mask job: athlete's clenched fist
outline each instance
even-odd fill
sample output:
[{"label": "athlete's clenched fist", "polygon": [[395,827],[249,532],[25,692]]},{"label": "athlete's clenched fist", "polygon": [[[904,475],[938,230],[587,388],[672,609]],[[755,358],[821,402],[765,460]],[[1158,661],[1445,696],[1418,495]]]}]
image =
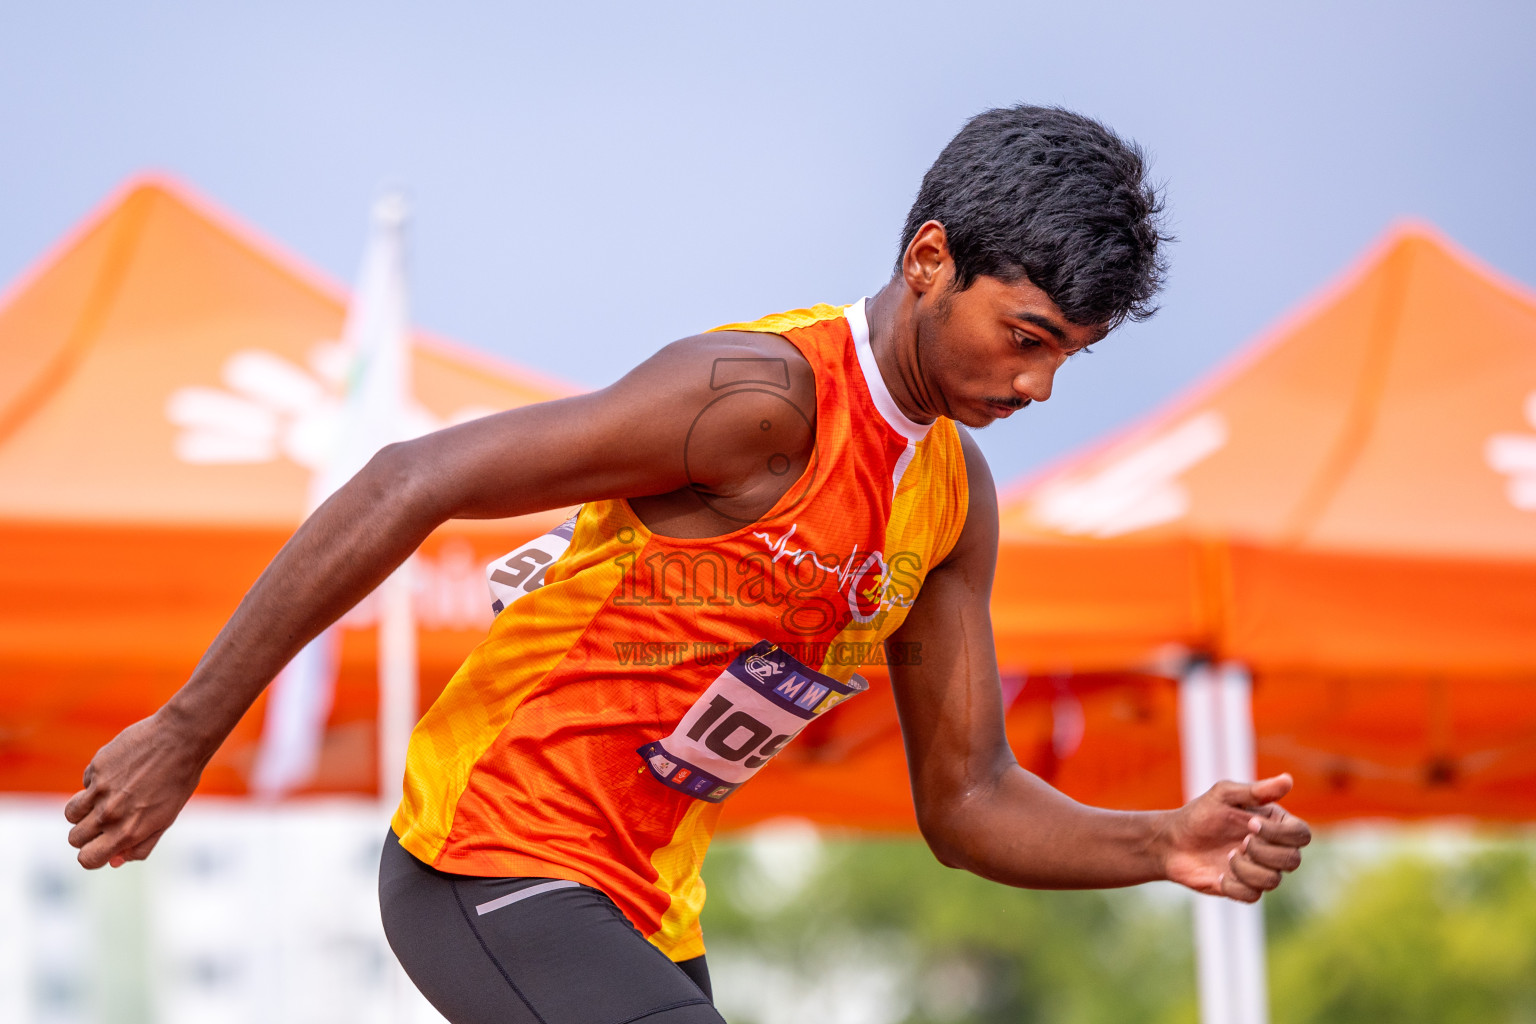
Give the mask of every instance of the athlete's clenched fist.
[{"label": "athlete's clenched fist", "polygon": [[70,844],[80,850],[77,860],[84,868],[93,869],[110,863],[114,867],[146,858],[195,790],[205,763],[190,739],[159,714],[131,725],[98,751],[83,775],[83,789],[74,795],[65,806],[65,816],[74,826],[69,835]]},{"label": "athlete's clenched fist", "polygon": [[1250,784],[1221,782],[1171,815],[1164,837],[1167,877],[1198,891],[1251,903],[1280,884],[1283,874],[1296,869],[1301,861],[1301,849],[1311,841],[1310,829],[1303,820],[1285,812],[1276,802],[1290,792],[1293,782],[1287,773]]}]

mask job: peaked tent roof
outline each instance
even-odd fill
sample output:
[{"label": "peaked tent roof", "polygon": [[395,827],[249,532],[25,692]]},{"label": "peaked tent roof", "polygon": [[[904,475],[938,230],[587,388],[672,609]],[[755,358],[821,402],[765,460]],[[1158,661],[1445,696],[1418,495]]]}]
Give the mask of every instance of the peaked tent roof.
[{"label": "peaked tent roof", "polygon": [[[219,213],[182,186],[151,177],[126,186],[0,301],[0,520],[268,526],[293,526],[304,514],[310,468],[339,409],[338,339],[345,315],[347,293]],[[570,388],[417,333],[413,373],[422,429],[571,392]]]},{"label": "peaked tent roof", "polygon": [[1536,471],[1536,381],[1536,297],[1479,266],[1427,227],[1409,226],[1394,232],[1341,281],[1225,370],[1131,431],[1016,490],[1005,501],[1005,529],[1011,536],[1212,536],[1301,550],[1499,560],[1536,559],[1536,491],[1524,480]]}]

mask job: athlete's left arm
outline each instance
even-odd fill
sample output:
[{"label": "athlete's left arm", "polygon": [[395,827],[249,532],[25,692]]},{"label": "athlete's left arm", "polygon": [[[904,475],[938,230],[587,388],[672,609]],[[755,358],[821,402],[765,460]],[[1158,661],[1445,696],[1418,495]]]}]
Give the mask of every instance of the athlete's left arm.
[{"label": "athlete's left arm", "polygon": [[1079,804],[1017,764],[1008,746],[989,608],[998,541],[997,501],[990,473],[973,440],[963,433],[971,501],[961,535],[951,554],[928,575],[906,621],[891,639],[921,657],[891,667],[920,829],[941,862],[1011,885],[1039,888],[1100,888],[1169,879],[1200,891],[1252,903],[1300,864],[1300,849],[1311,839],[1307,825],[1275,804],[1292,787],[1285,774],[1250,784],[1223,782],[1178,810],[1143,812],[1112,811]]}]

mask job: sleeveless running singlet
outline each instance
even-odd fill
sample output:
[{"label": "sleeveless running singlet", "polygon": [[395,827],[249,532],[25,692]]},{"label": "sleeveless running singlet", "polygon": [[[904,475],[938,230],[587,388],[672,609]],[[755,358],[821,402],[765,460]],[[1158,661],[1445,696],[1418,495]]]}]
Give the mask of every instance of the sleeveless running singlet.
[{"label": "sleeveless running singlet", "polygon": [[[675,961],[704,954],[698,919],[705,895],[699,869],[724,800],[811,720],[864,688],[856,668],[879,658],[880,644],[904,619],[927,574],[953,547],[966,516],[968,491],[960,439],[951,420],[919,425],[903,417],[878,374],[862,302],[844,308],[823,305],[717,329],[777,333],[795,345],[815,370],[815,457],[767,515],[720,537],[673,539],[648,531],[623,499],[584,504],[565,549],[536,586],[509,604],[415,729],[409,747],[404,798],[391,823],[405,850],[440,871],[477,876],[531,876],[575,880],[606,893],[653,944]],[[714,366],[715,404],[747,389],[784,398],[783,417],[811,416],[790,402],[787,367],[781,360],[722,360]],[[707,429],[708,409],[694,429]]]}]

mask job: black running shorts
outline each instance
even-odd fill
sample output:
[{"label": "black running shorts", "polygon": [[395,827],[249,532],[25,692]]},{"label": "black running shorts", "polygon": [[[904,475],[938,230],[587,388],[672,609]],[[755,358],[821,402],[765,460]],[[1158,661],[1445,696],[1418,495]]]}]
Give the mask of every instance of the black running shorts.
[{"label": "black running shorts", "polygon": [[608,897],[595,889],[569,881],[535,878],[486,878],[449,874],[429,867],[404,850],[391,832],[386,839],[380,866],[379,895],[386,937],[409,977],[439,1012],[454,1024],[724,1024],[710,1000],[710,986],[704,956],[676,965],[646,940]]}]

